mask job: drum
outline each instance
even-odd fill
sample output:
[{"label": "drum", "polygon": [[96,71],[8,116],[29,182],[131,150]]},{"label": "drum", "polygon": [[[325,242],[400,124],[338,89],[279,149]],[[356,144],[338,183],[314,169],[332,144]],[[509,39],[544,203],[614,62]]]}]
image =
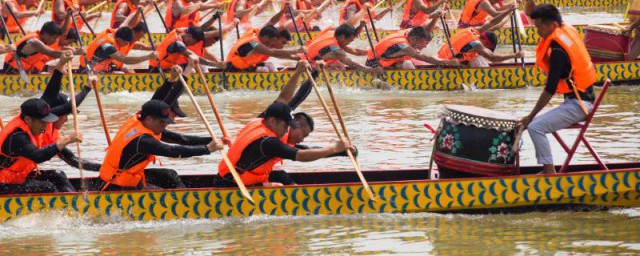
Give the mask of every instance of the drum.
[{"label": "drum", "polygon": [[623,61],[628,54],[630,42],[630,37],[623,35],[623,28],[618,26],[606,25],[590,25],[586,27],[584,41],[588,52],[594,62],[611,61]]},{"label": "drum", "polygon": [[464,173],[485,176],[495,176],[510,175],[514,173],[517,163],[516,155],[512,151],[518,125],[520,120],[505,113],[477,107],[458,105],[447,105],[441,119],[433,157],[441,177],[459,177],[454,173]]}]

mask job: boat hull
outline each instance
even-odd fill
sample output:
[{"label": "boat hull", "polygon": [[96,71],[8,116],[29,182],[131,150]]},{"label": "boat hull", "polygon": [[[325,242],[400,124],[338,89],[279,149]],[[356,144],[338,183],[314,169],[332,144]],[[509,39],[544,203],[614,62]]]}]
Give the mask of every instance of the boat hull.
[{"label": "boat hull", "polygon": [[0,196],[0,221],[5,221],[32,213],[54,210],[97,217],[113,216],[133,220],[195,219],[229,217],[246,217],[256,215],[289,216],[337,214],[376,213],[437,212],[477,211],[495,209],[531,209],[548,206],[640,207],[640,168],[613,171],[585,172],[546,176],[518,176],[495,178],[481,178],[449,180],[380,182],[373,182],[371,186],[377,197],[376,201],[370,200],[359,183],[320,185],[308,185],[278,188],[258,188],[249,190],[256,203],[251,203],[236,189],[205,189],[129,192],[92,192],[85,195],[79,193],[11,196]]}]

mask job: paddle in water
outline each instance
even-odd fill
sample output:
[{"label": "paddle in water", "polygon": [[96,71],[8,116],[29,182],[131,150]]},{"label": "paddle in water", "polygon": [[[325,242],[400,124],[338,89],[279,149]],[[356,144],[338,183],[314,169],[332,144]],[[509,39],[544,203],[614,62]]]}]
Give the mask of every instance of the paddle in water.
[{"label": "paddle in water", "polygon": [[[32,84],[31,83],[25,71],[22,66],[21,58],[18,53],[16,48],[16,50],[13,50],[13,55],[15,59],[16,57],[16,64],[18,68],[20,76],[20,77],[25,83],[30,84]],[[10,34],[7,29],[4,29],[4,32],[7,39],[10,45],[13,45],[13,41]],[[2,22],[2,26],[5,28],[7,27],[5,19],[3,15],[0,15],[0,21]],[[14,15],[14,19],[16,20],[15,17]],[[22,29],[20,25],[21,31]],[[10,8],[6,8],[9,9],[10,11]],[[2,3],[5,4],[7,3]],[[24,35],[24,30],[23,33]]]}]

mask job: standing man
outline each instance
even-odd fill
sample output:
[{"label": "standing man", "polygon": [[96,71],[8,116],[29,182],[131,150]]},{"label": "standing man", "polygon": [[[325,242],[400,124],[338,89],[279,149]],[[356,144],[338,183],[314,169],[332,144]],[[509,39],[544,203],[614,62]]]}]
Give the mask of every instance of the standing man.
[{"label": "standing man", "polygon": [[[538,163],[543,165],[543,173],[555,173],[550,146],[546,135],[570,126],[585,119],[592,107],[595,97],[593,90],[593,84],[597,78],[594,66],[583,42],[576,29],[570,25],[563,23],[560,12],[554,5],[542,4],[533,8],[529,15],[533,20],[541,39],[536,51],[536,66],[540,67],[547,76],[545,88],[532,111],[521,120],[521,124],[528,129],[530,135],[536,151],[536,156]],[[559,106],[537,117],[537,115],[550,101],[554,94],[563,94],[564,102]]]}]

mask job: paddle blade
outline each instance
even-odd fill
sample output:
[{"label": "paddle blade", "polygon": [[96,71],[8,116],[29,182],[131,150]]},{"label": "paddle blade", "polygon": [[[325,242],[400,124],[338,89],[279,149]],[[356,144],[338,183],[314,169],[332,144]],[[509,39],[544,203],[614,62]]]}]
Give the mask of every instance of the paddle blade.
[{"label": "paddle blade", "polygon": [[26,73],[23,69],[20,69],[19,73],[20,75],[20,77],[25,83],[30,84],[30,81]]}]

